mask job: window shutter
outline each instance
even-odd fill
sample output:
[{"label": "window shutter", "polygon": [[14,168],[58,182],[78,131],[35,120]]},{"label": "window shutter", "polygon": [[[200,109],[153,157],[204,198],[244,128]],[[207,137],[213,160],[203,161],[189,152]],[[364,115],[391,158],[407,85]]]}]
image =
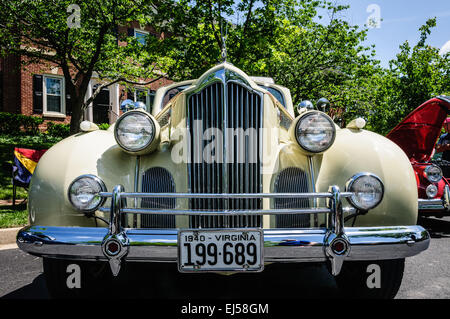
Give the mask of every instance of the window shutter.
[{"label": "window shutter", "polygon": [[127,99],[129,99],[133,101],[135,101],[134,94],[134,92],[130,89],[128,89],[127,92]]},{"label": "window shutter", "polygon": [[42,114],[43,112],[43,75],[39,75],[35,74],[37,75],[33,75],[33,113]]},{"label": "window shutter", "polygon": [[65,96],[65,101],[66,115],[71,115],[72,113],[71,97],[69,93],[68,95],[67,92]]}]

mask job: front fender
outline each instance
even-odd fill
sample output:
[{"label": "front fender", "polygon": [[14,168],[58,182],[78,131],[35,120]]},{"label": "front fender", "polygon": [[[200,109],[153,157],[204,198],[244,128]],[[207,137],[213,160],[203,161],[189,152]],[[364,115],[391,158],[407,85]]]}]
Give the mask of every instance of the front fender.
[{"label": "front fender", "polygon": [[113,133],[109,131],[98,130],[93,132],[76,134],[65,139],[56,144],[47,151],[39,161],[32,178],[29,191],[29,202],[28,207],[31,223],[52,226],[94,226],[96,221],[87,218],[78,211],[73,208],[68,199],[67,192],[71,182],[77,177],[84,174],[94,174],[103,180],[108,190],[112,190],[115,185],[122,184],[126,190],[132,190],[134,183],[135,156],[123,152],[116,144]]},{"label": "front fender", "polygon": [[327,191],[329,186],[335,184],[340,186],[344,192],[346,181],[359,172],[370,172],[380,177],[384,184],[385,189],[384,196],[380,204],[363,216],[359,216],[356,220],[355,226],[411,225],[415,225],[417,221],[418,203],[417,185],[414,171],[407,156],[395,143],[380,135],[369,131],[363,130],[338,129],[334,145],[324,153],[319,168],[317,180],[317,191]]}]

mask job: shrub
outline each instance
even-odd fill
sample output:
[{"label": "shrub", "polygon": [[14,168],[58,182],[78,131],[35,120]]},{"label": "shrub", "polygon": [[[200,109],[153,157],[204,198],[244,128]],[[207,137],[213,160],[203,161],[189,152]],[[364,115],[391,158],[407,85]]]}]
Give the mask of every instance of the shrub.
[{"label": "shrub", "polygon": [[70,134],[70,125],[68,124],[57,124],[52,122],[48,122],[47,125],[47,131],[48,135],[55,137],[60,137],[64,138],[69,136]]},{"label": "shrub", "polygon": [[23,114],[18,114],[19,122],[20,122],[22,127],[27,134],[37,134],[40,132],[39,129],[39,125],[40,125],[44,122],[43,118],[39,117],[22,115]]},{"label": "shrub", "polygon": [[107,130],[110,126],[111,125],[107,123],[103,123],[98,125],[99,129],[103,130]]},{"label": "shrub", "polygon": [[23,133],[28,134],[34,135],[39,133],[39,127],[44,121],[41,117],[33,116],[28,116],[20,114],[9,113],[5,112],[0,112],[0,134],[18,135]]}]

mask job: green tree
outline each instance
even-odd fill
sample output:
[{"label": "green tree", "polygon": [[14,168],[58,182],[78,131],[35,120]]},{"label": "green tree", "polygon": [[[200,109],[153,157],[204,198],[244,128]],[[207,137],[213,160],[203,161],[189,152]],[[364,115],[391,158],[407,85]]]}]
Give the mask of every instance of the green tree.
[{"label": "green tree", "polygon": [[427,38],[431,32],[432,28],[436,26],[436,18],[428,20],[424,25],[420,27],[420,37],[416,45],[412,48],[408,41],[400,45],[400,51],[393,60],[389,61],[389,68],[383,71],[381,75],[377,76],[372,85],[374,91],[373,102],[373,107],[369,116],[369,128],[382,134],[386,134],[408,114],[413,110],[426,101],[431,98],[440,95],[450,95],[450,54],[440,55],[438,49],[427,44]]},{"label": "green tree", "polygon": [[198,77],[209,68],[220,61],[224,35],[226,39],[227,60],[252,75],[270,76],[278,83],[290,88],[295,104],[304,99],[316,100],[324,96],[329,98],[335,107],[344,108],[350,105],[349,114],[359,113],[353,105],[358,105],[357,109],[363,109],[367,99],[364,92],[370,91],[370,83],[368,79],[378,72],[373,48],[361,45],[366,38],[367,30],[350,25],[341,17],[348,7],[334,4],[325,0],[245,0],[236,4],[232,1],[220,0],[196,1],[180,0],[177,5],[172,5],[172,1],[167,1],[164,8],[153,23],[158,29],[175,36],[162,39],[153,39],[146,48],[150,52],[158,52],[172,61],[167,73],[175,80]]},{"label": "green tree", "polygon": [[[31,63],[40,62],[47,62],[61,67],[65,76],[66,91],[71,97],[67,106],[71,113],[71,134],[78,131],[84,109],[89,105],[102,88],[118,82],[146,84],[150,82],[140,82],[141,79],[159,78],[164,65],[159,57],[144,50],[137,40],[117,32],[119,26],[126,26],[135,21],[145,25],[155,11],[151,0],[85,0],[74,6],[72,0],[22,0],[20,1],[0,1],[0,55],[18,55],[25,57],[22,61],[24,67]],[[96,89],[92,98],[84,101],[88,85],[94,73],[101,79],[107,81]],[[121,41],[129,42],[127,45],[117,45]]]}]

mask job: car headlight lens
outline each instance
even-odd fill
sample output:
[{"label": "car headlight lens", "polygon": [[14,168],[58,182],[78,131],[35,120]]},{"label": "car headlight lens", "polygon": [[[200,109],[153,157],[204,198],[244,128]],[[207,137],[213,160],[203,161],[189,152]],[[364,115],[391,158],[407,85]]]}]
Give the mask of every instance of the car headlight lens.
[{"label": "car headlight lens", "polygon": [[78,210],[86,212],[90,212],[94,211],[104,203],[105,199],[98,194],[101,192],[105,192],[106,188],[102,180],[97,177],[93,175],[83,175],[78,177],[73,181],[69,187],[68,194],[69,200],[74,207]]},{"label": "car headlight lens", "polygon": [[374,175],[369,173],[361,173],[354,176],[347,182],[346,191],[354,193],[349,199],[352,205],[359,209],[364,210],[368,210],[373,208],[377,206],[381,201],[383,197],[384,191],[384,187],[381,179]]},{"label": "car headlight lens", "polygon": [[334,142],[336,131],[333,121],[326,115],[320,112],[309,112],[298,120],[295,130],[295,136],[300,146],[308,152],[319,153],[328,149]]},{"label": "car headlight lens", "polygon": [[434,198],[436,197],[438,193],[438,189],[435,185],[431,184],[426,188],[426,194],[428,197],[429,198]]},{"label": "car headlight lens", "polygon": [[115,137],[118,144],[124,149],[131,152],[137,152],[143,150],[151,144],[155,137],[155,131],[156,133],[155,125],[151,117],[146,113],[139,111],[129,111],[118,120],[115,126]]},{"label": "car headlight lens", "polygon": [[440,167],[436,165],[433,164],[426,167],[424,171],[425,175],[429,182],[434,183],[435,183],[439,182],[442,178],[442,171]]}]

